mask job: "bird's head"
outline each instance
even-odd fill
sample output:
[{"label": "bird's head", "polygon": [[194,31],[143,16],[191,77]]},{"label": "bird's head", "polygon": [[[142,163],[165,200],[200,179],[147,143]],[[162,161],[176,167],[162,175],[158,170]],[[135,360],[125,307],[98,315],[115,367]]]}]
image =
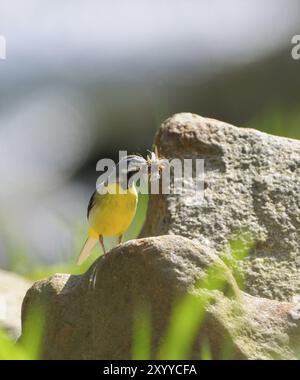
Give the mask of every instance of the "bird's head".
[{"label": "bird's head", "polygon": [[164,168],[167,160],[160,159],[157,157],[157,153],[149,152],[146,159],[144,157],[137,155],[129,155],[122,158],[116,166],[116,170],[117,178],[121,184],[125,182],[130,185],[133,180],[135,175],[139,174],[139,178],[143,177],[148,178],[152,181],[159,179],[161,170]]}]

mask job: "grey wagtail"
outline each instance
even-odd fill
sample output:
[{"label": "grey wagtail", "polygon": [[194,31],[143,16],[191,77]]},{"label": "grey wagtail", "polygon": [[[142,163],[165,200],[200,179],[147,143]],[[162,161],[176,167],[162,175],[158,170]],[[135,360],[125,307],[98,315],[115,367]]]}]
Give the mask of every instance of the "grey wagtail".
[{"label": "grey wagtail", "polygon": [[106,254],[103,237],[108,236],[117,236],[120,244],[124,233],[128,228],[134,218],[137,206],[138,196],[135,184],[134,177],[140,170],[148,176],[151,174],[151,165],[155,163],[159,166],[160,161],[152,151],[151,155],[147,157],[147,160],[140,156],[132,155],[122,158],[116,166],[114,175],[109,176],[107,182],[101,186],[106,186],[104,194],[96,190],[93,194],[88,205],[87,216],[90,227],[88,233],[88,237],[80,253],[77,263],[79,266],[89,256],[92,250],[99,240],[105,255]]}]

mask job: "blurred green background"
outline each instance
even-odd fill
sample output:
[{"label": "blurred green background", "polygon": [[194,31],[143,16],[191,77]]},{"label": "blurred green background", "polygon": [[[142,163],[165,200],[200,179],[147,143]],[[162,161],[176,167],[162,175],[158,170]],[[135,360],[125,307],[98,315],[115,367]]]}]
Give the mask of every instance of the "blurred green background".
[{"label": "blurred green background", "polygon": [[[119,150],[143,154],[151,147],[154,134],[162,121],[176,112],[192,112],[242,126],[253,127],[270,133],[296,138],[300,137],[300,62],[291,58],[291,37],[300,33],[300,4],[298,0],[230,1],[212,0],[208,1],[186,0],[150,1],[126,0],[94,1],[45,1],[28,0],[21,4],[16,0],[0,0],[0,34],[5,36],[7,44],[7,59],[0,62],[0,259],[0,268],[11,270],[33,279],[41,278],[56,271],[83,272],[99,252],[98,247],[89,262],[77,269],[73,264],[85,239],[87,229],[86,208],[97,179],[96,164],[99,159],[106,157],[117,159]],[[136,218],[125,238],[136,237],[143,222],[148,198],[141,197]]]}]

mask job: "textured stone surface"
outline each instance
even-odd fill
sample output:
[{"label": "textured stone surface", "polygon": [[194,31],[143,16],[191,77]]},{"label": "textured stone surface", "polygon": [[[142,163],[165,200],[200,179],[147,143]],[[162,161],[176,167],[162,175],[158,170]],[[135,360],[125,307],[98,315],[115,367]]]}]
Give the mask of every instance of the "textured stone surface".
[{"label": "textured stone surface", "polygon": [[168,318],[174,299],[183,294],[199,279],[203,278],[208,267],[217,260],[223,265],[215,254],[208,252],[204,252],[199,244],[182,237],[162,237],[147,239],[135,240],[117,247],[108,253],[105,258],[101,257],[97,260],[87,273],[81,276],[72,276],[60,274],[55,275],[49,279],[37,282],[28,292],[24,300],[22,317],[24,322],[27,313],[33,305],[45,306],[47,310],[47,315],[44,357],[52,359],[56,358],[105,359],[130,359],[131,355],[130,350],[132,338],[132,320],[135,307],[141,304],[150,304],[152,311],[152,317],[155,327],[153,331],[153,340],[157,343],[167,323]]},{"label": "textured stone surface", "polygon": [[[222,334],[223,338],[229,336],[233,342],[234,351],[240,353],[236,358],[259,359],[299,359],[300,355],[300,349],[299,345],[300,335],[300,323],[299,319],[300,315],[300,305],[296,304],[256,297],[243,293],[242,301],[238,302],[230,298],[218,295],[216,298],[215,303],[208,308],[208,315],[207,319],[212,321],[212,329],[219,329],[222,325]],[[229,352],[227,358],[233,359],[232,353]],[[222,347],[222,344],[217,347]]]},{"label": "textured stone surface", "polygon": [[[134,312],[141,305],[147,305],[151,311],[153,348],[152,353],[154,359],[165,333],[174,301],[187,294],[192,294],[196,297],[211,296],[211,302],[206,305],[207,313],[204,321],[195,337],[195,343],[189,357],[199,358],[203,340],[208,343],[213,358],[221,358],[225,346],[229,357],[234,359],[296,358],[299,332],[299,311],[295,304],[256,298],[240,292],[229,270],[221,260],[208,249],[183,237],[171,235],[130,241],[117,247],[108,253],[107,257],[98,259],[86,274],[79,276],[58,274],[46,280],[37,282],[27,293],[23,305],[23,321],[32,306],[45,306],[47,311],[43,357],[49,359],[131,359],[132,323]],[[221,269],[218,273],[225,280],[223,290],[207,289],[205,279],[211,266]]]},{"label": "textured stone surface", "polygon": [[[32,306],[38,305],[46,307],[46,318],[43,357],[49,359],[131,359],[133,316],[142,304],[151,310],[152,329],[152,357],[155,358],[168,326],[174,301],[186,295],[193,295],[207,311],[203,323],[196,333],[189,357],[199,359],[199,353],[208,342],[213,358],[223,358],[224,346],[228,357],[238,359],[295,359],[300,357],[299,345],[300,337],[300,258],[299,254],[300,226],[300,142],[268,135],[254,130],[239,128],[217,121],[190,114],[178,114],[164,122],[154,139],[161,155],[167,158],[199,158],[205,160],[205,189],[203,203],[191,197],[187,188],[178,195],[152,195],[144,228],[139,239],[118,246],[95,262],[88,272],[80,276],[58,274],[48,279],[35,283],[27,293],[23,303],[22,321],[26,319]],[[229,240],[244,237],[248,234],[253,238],[254,244],[245,260],[230,260]],[[218,256],[225,258],[227,263],[233,263],[245,277],[245,293],[239,289],[231,271]],[[222,279],[224,286],[219,290],[206,280],[208,274],[216,283]],[[212,267],[219,270],[211,272]]]},{"label": "textured stone surface", "polygon": [[246,261],[241,264],[246,277],[246,291],[251,294],[278,300],[291,300],[293,295],[300,293],[300,257],[299,253],[300,229],[300,141],[268,135],[255,130],[240,128],[215,120],[204,118],[193,114],[184,113],[175,115],[164,122],[157,134],[155,141],[161,155],[169,159],[176,158],[205,158],[205,194],[203,203],[189,202],[188,195],[155,195],[151,197],[146,223],[140,236],[154,236],[166,234],[175,234],[195,239],[220,253],[228,241],[246,230],[254,237],[255,245]]},{"label": "textured stone surface", "polygon": [[7,272],[0,269],[0,328],[4,328],[8,332],[12,338],[16,339],[20,335],[21,329],[21,307],[23,299],[27,291],[32,284],[31,282],[13,273]]}]

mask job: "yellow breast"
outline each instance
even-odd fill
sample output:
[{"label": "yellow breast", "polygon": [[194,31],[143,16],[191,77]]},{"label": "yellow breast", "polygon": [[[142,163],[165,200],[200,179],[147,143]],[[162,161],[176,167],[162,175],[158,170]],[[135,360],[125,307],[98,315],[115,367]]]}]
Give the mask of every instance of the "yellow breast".
[{"label": "yellow breast", "polygon": [[119,192],[119,184],[112,184],[108,186],[116,186],[115,194],[103,194],[96,193],[93,206],[89,214],[89,223],[91,228],[90,235],[115,236],[122,235],[128,228],[134,217],[136,211],[137,201],[138,198],[136,189],[134,185],[125,191]]}]

